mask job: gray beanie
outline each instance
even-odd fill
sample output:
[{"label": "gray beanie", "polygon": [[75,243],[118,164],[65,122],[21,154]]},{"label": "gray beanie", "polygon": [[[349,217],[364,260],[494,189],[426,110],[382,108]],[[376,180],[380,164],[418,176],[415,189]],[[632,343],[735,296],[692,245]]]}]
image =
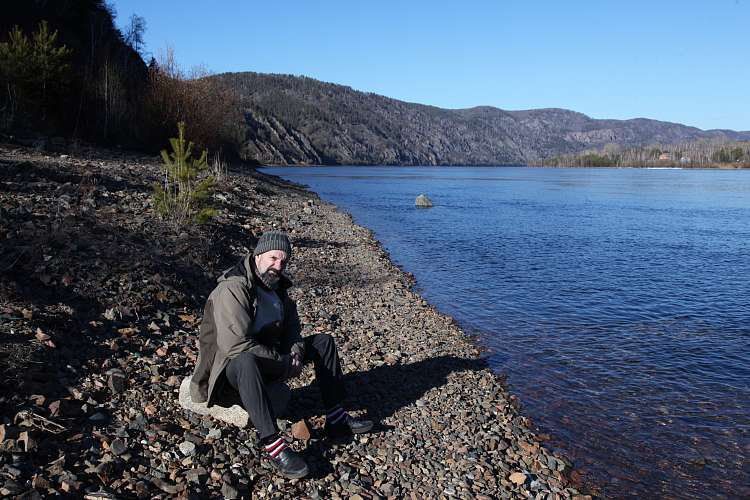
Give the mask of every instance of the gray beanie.
[{"label": "gray beanie", "polygon": [[286,233],[279,231],[270,231],[263,233],[259,239],[253,252],[253,257],[269,251],[276,250],[280,250],[286,252],[287,258],[291,258],[292,252],[292,248],[288,237]]}]

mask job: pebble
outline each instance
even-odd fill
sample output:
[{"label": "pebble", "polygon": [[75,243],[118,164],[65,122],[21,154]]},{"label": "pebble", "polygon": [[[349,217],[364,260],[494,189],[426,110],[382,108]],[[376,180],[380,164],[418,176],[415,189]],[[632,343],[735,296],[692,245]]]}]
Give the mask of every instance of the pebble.
[{"label": "pebble", "polygon": [[8,496],[15,495],[21,493],[22,489],[16,481],[12,480],[6,480],[0,488],[0,493],[4,496]]},{"label": "pebble", "polygon": [[165,493],[172,495],[178,494],[178,490],[177,486],[166,481],[161,478],[156,477],[151,480],[152,484]]},{"label": "pebble", "polygon": [[239,498],[239,493],[237,489],[234,485],[229,482],[223,482],[221,490],[221,493],[224,498],[231,500]]},{"label": "pebble", "polygon": [[123,371],[118,369],[113,369],[108,372],[108,386],[113,393],[117,394],[123,392],[125,389],[125,375]]},{"label": "pebble", "polygon": [[517,485],[521,485],[522,484],[526,481],[527,477],[524,473],[518,472],[513,472],[509,477],[510,481]]},{"label": "pebble", "polygon": [[308,441],[311,437],[311,433],[305,420],[301,420],[292,424],[291,432],[293,437],[300,440],[304,441]]},{"label": "pebble", "polygon": [[196,450],[196,445],[192,442],[188,441],[184,441],[179,445],[179,449],[182,454],[186,456],[191,456],[195,454]]},{"label": "pebble", "polygon": [[123,440],[119,438],[116,438],[110,443],[109,448],[113,455],[118,456],[123,454],[127,450],[127,446]]},{"label": "pebble", "polygon": [[207,474],[206,469],[202,467],[191,469],[185,473],[185,477],[188,482],[194,483],[198,483],[202,482],[201,478],[204,478]]}]

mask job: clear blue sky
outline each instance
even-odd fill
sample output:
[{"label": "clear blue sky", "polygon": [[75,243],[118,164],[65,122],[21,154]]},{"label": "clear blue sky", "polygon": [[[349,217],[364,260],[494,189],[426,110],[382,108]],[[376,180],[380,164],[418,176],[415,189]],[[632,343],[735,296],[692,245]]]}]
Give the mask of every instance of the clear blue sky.
[{"label": "clear blue sky", "polygon": [[174,48],[178,62],[186,69],[202,64],[212,72],[249,71],[303,75],[403,100],[450,108],[490,105],[506,109],[557,107],[579,111],[596,118],[652,118],[700,127],[750,130],[750,0],[605,0],[421,1],[291,0],[281,1],[113,0],[118,26],[123,27],[133,12],[147,19],[146,50],[156,55],[169,44]]}]

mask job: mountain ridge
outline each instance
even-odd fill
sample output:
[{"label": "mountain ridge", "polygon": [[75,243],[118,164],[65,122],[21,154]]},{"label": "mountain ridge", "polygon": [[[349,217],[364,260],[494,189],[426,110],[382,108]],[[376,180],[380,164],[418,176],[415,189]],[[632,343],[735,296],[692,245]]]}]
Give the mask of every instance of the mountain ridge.
[{"label": "mountain ridge", "polygon": [[240,155],[264,164],[289,165],[309,164],[388,165],[511,165],[528,164],[559,155],[575,153],[612,144],[623,146],[644,146],[652,144],[674,144],[701,140],[716,141],[750,140],[750,133],[722,129],[706,130],[677,123],[641,118],[622,120],[592,118],[580,112],[558,108],[544,108],[525,110],[504,110],[490,105],[459,109],[447,109],[420,103],[412,103],[303,76],[243,72],[221,74],[212,76],[239,93],[244,119],[240,127]]}]

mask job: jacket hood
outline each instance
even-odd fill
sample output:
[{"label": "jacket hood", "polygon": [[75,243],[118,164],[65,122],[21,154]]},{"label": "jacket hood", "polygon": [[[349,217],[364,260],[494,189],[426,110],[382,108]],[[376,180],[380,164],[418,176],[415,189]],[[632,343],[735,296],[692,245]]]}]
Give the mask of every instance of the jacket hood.
[{"label": "jacket hood", "polygon": [[[261,286],[265,287],[262,281],[255,276],[253,272],[253,265],[251,261],[252,255],[248,254],[242,258],[232,267],[226,270],[217,278],[217,282],[221,282],[233,279],[238,279],[247,281],[249,283],[256,283]],[[282,273],[280,278],[278,290],[285,290],[289,288],[293,285],[290,279]]]}]

